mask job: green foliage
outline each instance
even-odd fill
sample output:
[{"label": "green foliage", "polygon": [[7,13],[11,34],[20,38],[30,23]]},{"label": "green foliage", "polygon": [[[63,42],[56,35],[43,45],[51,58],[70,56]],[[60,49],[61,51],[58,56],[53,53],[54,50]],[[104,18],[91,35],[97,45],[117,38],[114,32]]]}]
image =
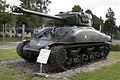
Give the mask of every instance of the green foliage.
[{"label": "green foliage", "polygon": [[[7,25],[7,28],[11,26],[14,27],[15,27],[15,16],[12,14],[8,12],[5,12],[6,10],[9,6],[9,4],[6,4],[6,1],[0,0],[0,27],[2,27],[3,27],[4,24],[4,27]],[[2,29],[3,28],[1,28],[0,32]]]},{"label": "green foliage", "polygon": [[48,6],[48,5],[52,2],[48,0],[19,0],[24,3],[21,3],[21,6],[26,9],[33,10],[41,12],[45,12],[49,11]]},{"label": "green foliage", "polygon": [[116,31],[115,36],[114,34],[114,39],[116,39],[120,40],[120,32]]},{"label": "green foliage", "polygon": [[92,15],[93,15],[92,11],[89,9],[88,9],[84,12]]},{"label": "green foliage", "polygon": [[114,33],[115,29],[115,21],[112,19],[108,19],[105,21],[104,28],[105,32],[110,35],[112,35]]},{"label": "green foliage", "polygon": [[11,16],[7,15],[10,14],[5,12],[6,8],[10,7],[8,6],[10,5],[6,4],[6,1],[0,0],[0,25],[2,23],[3,24],[7,23],[11,20],[9,19],[10,17]]},{"label": "green foliage", "polygon": [[7,12],[0,12],[0,22],[3,24],[9,23],[7,24],[13,23],[13,15]]},{"label": "green foliage", "polygon": [[106,17],[107,19],[104,24],[104,32],[109,35],[112,36],[113,36],[116,31],[115,27],[116,27],[115,21],[116,19],[114,17],[115,15],[112,9],[110,8],[109,7],[107,14],[106,12]]},{"label": "green foliage", "polygon": [[113,42],[111,45],[111,51],[120,51],[120,43],[118,42]]},{"label": "green foliage", "polygon": [[106,18],[115,20],[114,15],[115,17],[115,14],[111,8],[109,8],[107,13],[106,14]]},{"label": "green foliage", "polygon": [[[51,2],[48,0],[19,0],[23,3],[21,3],[21,7],[29,10],[34,10],[34,11],[47,13],[49,11],[48,6]],[[42,26],[42,25],[44,21],[44,19],[40,17],[32,15],[26,14],[22,15],[24,16],[18,16],[17,19],[17,24],[19,25],[16,25],[20,27],[22,24],[25,24],[26,27],[33,28]]]},{"label": "green foliage", "polygon": [[103,25],[103,21],[101,17],[99,18],[95,15],[94,15],[90,9],[88,9],[84,12],[90,14],[91,14],[93,23],[92,25],[95,29],[99,30],[101,24],[102,27]]},{"label": "green foliage", "polygon": [[10,5],[5,3],[7,2],[4,0],[0,0],[0,12],[5,12],[6,8],[10,7],[8,6]]},{"label": "green foliage", "polygon": [[102,27],[103,23],[103,20],[102,20],[95,15],[92,15],[93,25],[94,28],[95,26],[95,29],[99,30],[101,24]]},{"label": "green foliage", "polygon": [[80,6],[78,5],[74,5],[73,9],[72,7],[72,12],[81,12],[82,10]]}]

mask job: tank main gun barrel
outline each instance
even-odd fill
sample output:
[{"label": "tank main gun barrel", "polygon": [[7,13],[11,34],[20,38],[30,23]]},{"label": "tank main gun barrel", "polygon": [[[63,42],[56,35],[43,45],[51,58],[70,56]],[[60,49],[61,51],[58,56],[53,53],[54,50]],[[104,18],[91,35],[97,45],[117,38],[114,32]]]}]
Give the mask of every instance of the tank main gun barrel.
[{"label": "tank main gun barrel", "polygon": [[11,10],[13,11],[11,12],[19,13],[23,13],[35,15],[47,18],[55,19],[59,20],[63,20],[63,18],[58,16],[53,16],[39,12],[29,10],[25,9],[15,6],[13,6]]}]

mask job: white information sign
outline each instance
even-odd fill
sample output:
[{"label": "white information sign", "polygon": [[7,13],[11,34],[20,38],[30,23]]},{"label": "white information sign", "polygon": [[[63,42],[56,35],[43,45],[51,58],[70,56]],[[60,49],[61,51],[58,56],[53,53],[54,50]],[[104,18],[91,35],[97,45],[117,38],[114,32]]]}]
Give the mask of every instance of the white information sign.
[{"label": "white information sign", "polygon": [[47,63],[51,50],[43,49],[42,48],[37,59],[37,62],[45,64],[47,64]]}]

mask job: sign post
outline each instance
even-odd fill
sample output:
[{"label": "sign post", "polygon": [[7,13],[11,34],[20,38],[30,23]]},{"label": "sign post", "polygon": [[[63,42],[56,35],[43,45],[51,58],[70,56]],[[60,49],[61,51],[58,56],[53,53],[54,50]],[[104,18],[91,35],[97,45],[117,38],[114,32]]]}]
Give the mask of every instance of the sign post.
[{"label": "sign post", "polygon": [[45,73],[44,74],[42,70],[43,68],[43,64],[47,64],[47,63],[51,50],[45,49],[41,49],[41,50],[37,59],[37,62],[40,63],[40,73],[36,73],[34,74],[39,75],[44,77],[48,77],[49,75]]}]

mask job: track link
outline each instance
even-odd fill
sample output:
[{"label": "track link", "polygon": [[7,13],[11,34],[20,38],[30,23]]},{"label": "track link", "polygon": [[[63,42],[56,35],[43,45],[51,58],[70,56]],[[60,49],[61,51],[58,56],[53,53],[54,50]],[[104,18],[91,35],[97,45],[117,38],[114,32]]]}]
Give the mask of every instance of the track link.
[{"label": "track link", "polygon": [[69,69],[81,66],[88,64],[92,62],[95,62],[101,60],[106,59],[107,55],[108,56],[110,49],[110,45],[107,43],[103,43],[105,44],[101,44],[95,45],[97,44],[93,45],[95,44],[89,46],[88,44],[88,46],[78,45],[55,45],[51,47],[51,53],[49,58],[48,63],[47,65],[51,66],[53,68],[53,72],[55,70],[59,71],[63,71]]}]

